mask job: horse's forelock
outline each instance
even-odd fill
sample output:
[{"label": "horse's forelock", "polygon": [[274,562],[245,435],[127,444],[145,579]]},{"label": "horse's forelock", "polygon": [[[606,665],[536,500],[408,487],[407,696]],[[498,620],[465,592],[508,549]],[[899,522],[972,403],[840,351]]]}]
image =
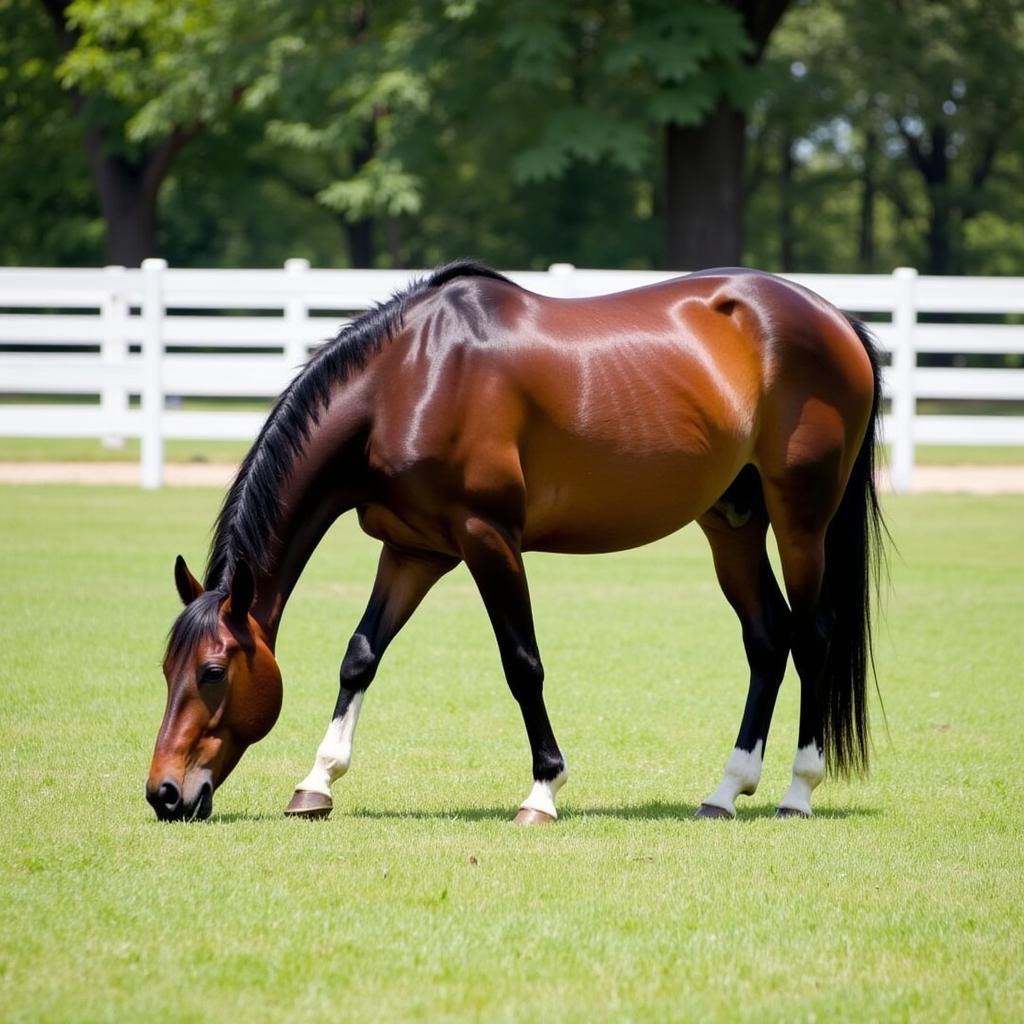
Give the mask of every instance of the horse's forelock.
[{"label": "horse's forelock", "polygon": [[221,603],[226,599],[227,594],[218,590],[208,590],[187,605],[182,611],[172,625],[168,638],[166,657],[171,663],[175,663],[182,658],[190,655],[202,640],[217,634],[219,628]]}]

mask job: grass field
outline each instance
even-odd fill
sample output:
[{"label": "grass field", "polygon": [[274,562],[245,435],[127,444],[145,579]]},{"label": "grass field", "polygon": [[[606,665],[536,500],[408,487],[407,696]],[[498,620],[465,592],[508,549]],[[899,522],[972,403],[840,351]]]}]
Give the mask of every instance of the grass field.
[{"label": "grass field", "polygon": [[309,764],[334,702],[337,661],[367,596],[376,550],[347,519],[328,538],[296,591],[279,640],[286,702],[275,732],[246,755],[203,825],[159,825],[141,792],[163,706],[162,641],[176,607],[170,569],[180,549],[198,571],[218,497],[214,491],[0,488],[0,905],[0,1020],[13,1021],[312,1021],[1019,1020],[1024,1018],[1024,816],[1020,794],[1024,701],[1020,643],[1024,590],[1024,498],[890,498],[887,511],[900,548],[877,651],[891,736],[878,724],[874,775],[865,783],[823,785],[814,821],[774,821],[772,811],[787,783],[797,727],[794,679],[783,686],[762,787],[731,823],[690,821],[693,806],[715,785],[737,728],[746,682],[738,630],[715,584],[706,547],[696,529],[638,551],[598,558],[528,558],[552,720],[573,770],[556,827],[521,831],[507,821],[529,786],[529,757],[518,712],[505,688],[483,610],[463,569],[443,581],[393,646],[365,705],[352,771],[336,787],[334,816],[324,823],[284,820],[280,811]]}]

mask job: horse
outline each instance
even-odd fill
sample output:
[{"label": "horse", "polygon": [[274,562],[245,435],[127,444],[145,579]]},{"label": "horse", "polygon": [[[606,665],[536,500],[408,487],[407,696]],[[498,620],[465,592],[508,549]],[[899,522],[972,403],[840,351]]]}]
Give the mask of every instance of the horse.
[{"label": "horse", "polygon": [[[738,735],[718,785],[695,811],[699,818],[734,818],[737,798],[757,789],[775,700],[791,653],[800,681],[799,733],[791,784],[777,805],[782,817],[810,817],[812,792],[825,775],[862,775],[869,765],[866,677],[871,663],[871,604],[883,525],[874,480],[880,404],[880,363],[870,331],[809,290],[767,273],[743,269],[707,270],[615,294],[562,300],[532,293],[484,264],[462,259],[442,267],[355,319],[317,350],[276,402],[239,469],[216,520],[203,584],[178,555],[173,576],[184,608],[171,626],[163,666],[168,696],[145,789],[159,819],[204,819],[212,813],[213,795],[248,748],[271,730],[281,707],[282,681],[274,651],[284,607],[311,554],[334,520],[350,509],[382,548],[369,600],[341,661],[339,690],[330,725],[284,813],[310,819],[330,814],[332,786],[349,768],[359,713],[386,649],[433,585],[464,561],[489,615],[509,690],[520,708],[532,757],[532,787],[513,819],[523,825],[551,824],[568,768],[547,713],[523,553],[532,551],[584,554],[628,549],[662,538],[695,520],[708,539],[720,588],[739,619],[750,679]],[[785,598],[765,550],[769,525],[776,538]]]}]

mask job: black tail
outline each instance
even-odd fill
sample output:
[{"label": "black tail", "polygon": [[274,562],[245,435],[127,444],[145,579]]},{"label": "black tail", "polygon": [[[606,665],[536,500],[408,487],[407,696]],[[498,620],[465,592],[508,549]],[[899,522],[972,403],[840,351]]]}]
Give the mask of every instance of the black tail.
[{"label": "black tail", "polygon": [[884,564],[883,540],[886,534],[875,485],[875,478],[881,402],[881,370],[875,340],[863,323],[847,317],[868,354],[874,372],[874,398],[867,430],[838,510],[826,535],[823,597],[835,620],[824,675],[824,736],[826,765],[834,775],[866,774],[869,762],[869,734],[867,700],[867,676],[870,667],[873,671],[871,605]]}]

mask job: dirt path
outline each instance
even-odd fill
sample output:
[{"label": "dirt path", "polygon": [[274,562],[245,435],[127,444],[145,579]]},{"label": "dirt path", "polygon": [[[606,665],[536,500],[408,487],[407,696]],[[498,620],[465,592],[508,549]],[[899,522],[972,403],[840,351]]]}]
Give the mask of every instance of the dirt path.
[{"label": "dirt path", "polygon": [[[140,478],[139,463],[123,462],[0,462],[0,484],[73,484],[139,486]],[[981,466],[977,465],[918,466],[914,473],[913,491],[917,493],[951,493],[996,494],[1024,493],[1024,465]],[[237,467],[232,464],[210,463],[168,463],[165,467],[165,482],[168,486],[187,487],[225,487],[230,481]]]}]

